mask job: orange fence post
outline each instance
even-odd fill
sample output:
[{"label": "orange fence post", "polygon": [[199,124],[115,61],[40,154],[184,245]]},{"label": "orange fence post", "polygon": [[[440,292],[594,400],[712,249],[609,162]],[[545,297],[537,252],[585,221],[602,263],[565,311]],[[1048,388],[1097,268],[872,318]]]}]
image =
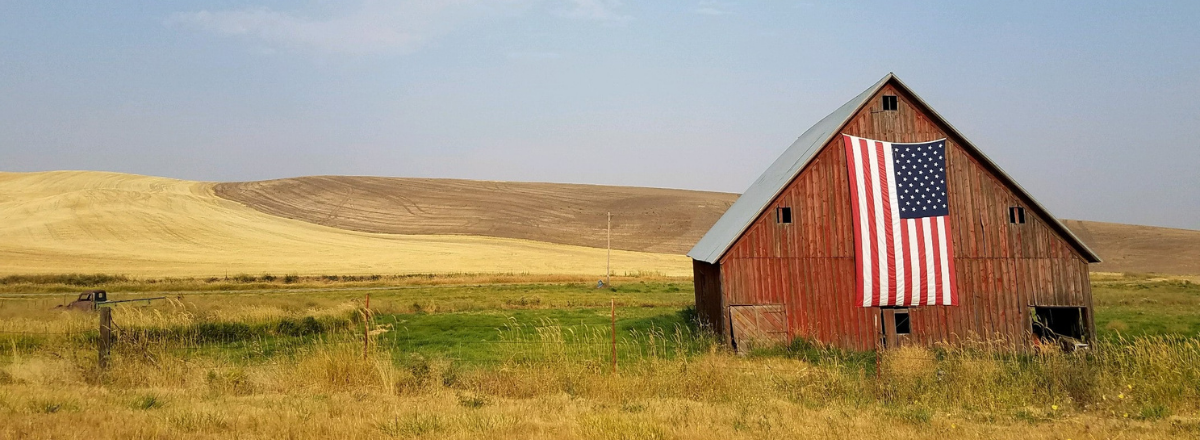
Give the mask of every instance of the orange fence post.
[{"label": "orange fence post", "polygon": [[370,307],[370,298],[368,292],[365,299],[364,324],[364,360],[368,360],[369,343],[369,339]]}]

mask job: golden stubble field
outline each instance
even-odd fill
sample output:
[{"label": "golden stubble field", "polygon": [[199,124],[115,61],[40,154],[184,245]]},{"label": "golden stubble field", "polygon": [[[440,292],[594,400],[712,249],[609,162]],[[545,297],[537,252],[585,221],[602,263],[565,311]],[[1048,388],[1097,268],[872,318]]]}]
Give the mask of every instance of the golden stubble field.
[{"label": "golden stubble field", "polygon": [[[397,235],[344,230],[267,214],[216,196],[211,183],[103,172],[61,171],[32,173],[0,173],[0,262],[0,274],[69,273],[116,273],[137,276],[218,276],[245,273],[301,274],[504,273],[603,275],[605,267],[605,249],[515,239],[458,235]],[[615,274],[643,272],[667,275],[691,275],[690,263],[685,256],[614,250],[611,257]]]}]

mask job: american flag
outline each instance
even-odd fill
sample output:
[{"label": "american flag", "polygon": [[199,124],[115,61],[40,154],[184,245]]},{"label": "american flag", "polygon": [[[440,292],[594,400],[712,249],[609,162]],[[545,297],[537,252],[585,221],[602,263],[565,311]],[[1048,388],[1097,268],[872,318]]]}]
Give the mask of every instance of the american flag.
[{"label": "american flag", "polygon": [[843,135],[850,179],[857,275],[856,290],[862,299],[862,307],[885,306],[958,305],[949,219],[949,202],[947,197],[945,140],[911,144],[898,144]]}]

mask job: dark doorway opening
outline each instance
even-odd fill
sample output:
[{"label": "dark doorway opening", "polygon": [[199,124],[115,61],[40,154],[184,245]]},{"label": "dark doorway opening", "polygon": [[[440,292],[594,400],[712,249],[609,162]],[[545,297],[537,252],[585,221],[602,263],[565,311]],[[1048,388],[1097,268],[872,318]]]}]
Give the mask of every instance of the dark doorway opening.
[{"label": "dark doorway opening", "polygon": [[908,311],[906,310],[896,310],[894,318],[895,324],[895,333],[898,335],[907,335],[911,333],[911,329]]},{"label": "dark doorway opening", "polygon": [[1087,310],[1082,307],[1040,307],[1036,306],[1031,308],[1032,333],[1043,343],[1055,343],[1061,345],[1064,350],[1071,351],[1081,348],[1088,348]]}]

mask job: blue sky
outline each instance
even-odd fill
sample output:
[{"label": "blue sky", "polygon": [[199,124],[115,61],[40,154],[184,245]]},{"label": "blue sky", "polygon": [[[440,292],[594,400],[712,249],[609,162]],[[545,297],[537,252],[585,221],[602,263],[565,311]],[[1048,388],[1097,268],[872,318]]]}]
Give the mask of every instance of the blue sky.
[{"label": "blue sky", "polygon": [[569,0],[102,2],[9,1],[0,3],[0,171],[87,169],[220,181],[335,174],[594,183],[741,192],[805,129],[886,74],[893,71],[1060,217],[1200,229],[1200,2],[758,2]]}]

